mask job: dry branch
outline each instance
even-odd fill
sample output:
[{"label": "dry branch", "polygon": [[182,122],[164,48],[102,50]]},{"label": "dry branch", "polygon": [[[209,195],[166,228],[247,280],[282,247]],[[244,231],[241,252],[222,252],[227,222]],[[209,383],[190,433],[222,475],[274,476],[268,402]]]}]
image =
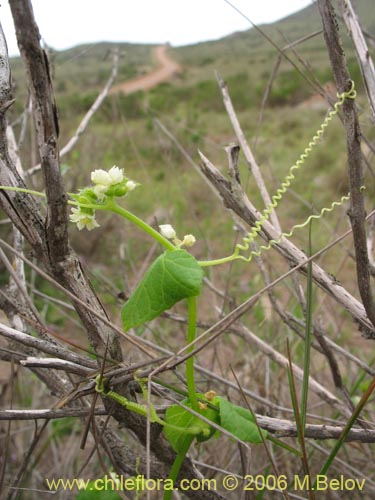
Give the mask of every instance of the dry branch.
[{"label": "dry branch", "polygon": [[350,0],[346,0],[344,1],[340,0],[339,5],[344,21],[352,39],[356,52],[358,61],[361,71],[369,103],[373,118],[375,121],[375,69],[373,61],[368,49],[368,47],[362,30],[357,16],[354,10]]},{"label": "dry branch", "polygon": [[[264,182],[262,174],[243,132],[235,111],[226,85],[218,73],[216,76],[222,95],[224,104],[231,122],[237,138],[241,147],[249,168],[253,176],[263,200],[265,207],[271,206],[271,198]],[[279,234],[282,232],[276,213],[272,211],[270,218],[272,224]]]},{"label": "dry branch", "polygon": [[[65,145],[61,149],[59,155],[60,159],[71,151],[75,146],[82,135],[86,130],[92,118],[108,95],[111,87],[117,76],[119,59],[118,50],[114,50],[113,63],[111,75],[105,85],[88,111],[81,121],[75,133]],[[41,164],[38,164],[28,170],[25,174],[30,176],[32,175],[41,169]]]},{"label": "dry branch", "polygon": [[[0,411],[0,421],[13,420],[25,420],[56,419],[70,417],[86,417],[90,415],[91,408],[53,409],[48,409],[28,410],[4,410]],[[256,414],[257,421],[260,427],[274,434],[278,437],[297,437],[297,430],[295,422],[288,420],[270,417],[258,414]],[[322,440],[329,439],[336,439],[342,434],[344,427],[342,426],[306,424],[305,438]],[[375,430],[355,428],[351,430],[346,438],[346,442],[352,442],[375,443]],[[107,414],[107,410],[103,407],[95,407],[95,416],[103,416]]]},{"label": "dry branch", "polygon": [[[263,428],[271,432],[275,432],[278,437],[297,437],[297,428],[296,423],[291,421],[273,418],[265,416],[257,415],[258,424]],[[315,439],[338,439],[345,428],[341,426],[321,425],[306,424],[305,437]],[[352,429],[348,435],[346,441],[359,441],[367,443],[375,442],[375,430],[363,429]]]},{"label": "dry branch", "polygon": [[57,357],[70,362],[79,364],[79,365],[95,370],[97,364],[92,360],[85,358],[65,349],[60,346],[51,343],[43,339],[39,339],[10,327],[1,323],[0,324],[0,336],[2,336],[20,344]]},{"label": "dry branch", "polygon": [[79,364],[68,361],[63,360],[54,358],[44,358],[32,356],[27,356],[26,359],[20,360],[20,365],[27,367],[50,368],[57,370],[61,370],[67,373],[74,373],[81,376],[90,375],[92,374],[92,370],[89,368],[83,367]]},{"label": "dry branch", "polygon": [[11,83],[11,73],[8,56],[7,46],[5,37],[0,22],[0,69],[1,67],[0,76],[0,112],[4,113],[9,106],[10,102],[12,102]]},{"label": "dry branch", "polygon": [[[240,185],[233,178],[229,182],[214,165],[200,152],[202,162],[201,169],[216,188],[220,194],[226,207],[232,210],[249,225],[253,226],[258,219],[259,221],[260,214],[250,201]],[[316,263],[314,263],[312,271],[314,281],[343,307],[347,310],[358,324],[361,331],[368,337],[375,335],[374,328],[367,315],[363,305]],[[274,247],[276,249],[295,266],[299,266],[301,272],[306,273],[306,255],[288,239],[284,238]],[[280,235],[268,221],[264,221],[260,235],[267,241],[278,239]]]},{"label": "dry branch", "polygon": [[[270,345],[252,332],[242,324],[236,329],[236,333],[247,342],[256,346],[256,348],[267,355],[271,359],[281,366],[287,369],[288,365],[288,359],[283,355],[277,351]],[[311,391],[315,393],[324,401],[328,404],[334,407],[344,414],[350,417],[350,413],[348,410],[339,399],[311,376],[309,378],[309,387]],[[293,371],[297,379],[303,381],[303,370],[293,362],[292,364]]]},{"label": "dry branch", "polygon": [[44,176],[47,199],[47,216],[45,228],[50,261],[54,266],[65,260],[69,252],[67,230],[67,199],[61,178],[57,142],[59,130],[57,111],[53,95],[48,58],[45,52],[40,45],[40,34],[34,18],[31,2],[23,0],[11,0],[10,5],[16,30],[18,46],[26,66],[34,106],[33,115],[37,134],[38,148]]},{"label": "dry branch", "polygon": [[[355,102],[351,99],[345,99],[343,106],[343,114],[346,137],[349,172],[350,196],[350,210],[349,215],[352,226],[357,270],[357,278],[360,295],[369,320],[375,327],[375,308],[370,281],[370,270],[367,248],[367,241],[365,227],[365,209],[363,191],[363,179],[362,156],[360,143],[361,135]],[[349,91],[352,84],[345,57],[339,38],[338,25],[334,10],[329,0],[318,0],[318,4],[323,23],[323,30],[338,93]],[[374,330],[363,330],[366,337],[375,339]]]}]

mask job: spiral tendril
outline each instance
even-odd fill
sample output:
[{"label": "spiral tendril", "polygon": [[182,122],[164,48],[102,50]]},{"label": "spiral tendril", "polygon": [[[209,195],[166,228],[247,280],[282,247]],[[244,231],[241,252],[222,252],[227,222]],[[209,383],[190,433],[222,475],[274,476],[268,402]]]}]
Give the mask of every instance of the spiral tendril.
[{"label": "spiral tendril", "polygon": [[[242,255],[237,255],[236,259],[240,259],[250,263],[253,257],[259,257],[263,251],[269,250],[273,246],[279,244],[283,238],[288,238],[292,237],[296,229],[300,229],[307,226],[312,220],[318,220],[326,213],[332,212],[336,206],[337,207],[341,206],[344,202],[349,200],[350,196],[349,194],[342,197],[339,201],[335,201],[328,207],[322,208],[319,214],[312,214],[302,223],[294,225],[289,232],[285,232],[281,234],[279,238],[275,239],[269,241],[267,245],[263,245],[259,247],[257,251],[253,251],[246,257]],[[239,245],[243,251],[248,250],[250,245],[254,240],[246,237],[242,240],[246,243],[243,245]]]},{"label": "spiral tendril", "polygon": [[325,130],[331,121],[338,112],[346,99],[355,99],[357,94],[353,80],[351,82],[351,87],[349,91],[337,94],[338,100],[329,112],[319,128],[295,164],[291,166],[287,175],[276,192],[272,197],[270,203],[262,212],[251,231],[243,238],[243,242],[236,245],[233,257],[249,262],[253,256],[259,256],[261,251],[270,249],[274,245],[281,242],[282,238],[287,237],[291,237],[295,229],[305,227],[311,220],[321,218],[326,212],[330,212],[336,207],[341,205],[350,198],[348,196],[344,196],[338,201],[333,202],[330,207],[322,209],[318,215],[311,215],[304,223],[293,226],[289,233],[282,233],[278,240],[272,240],[265,246],[260,246],[258,252],[251,252],[247,258],[239,254],[242,251],[247,251],[249,247],[261,230],[264,222],[268,220],[272,212],[277,206],[295,178],[295,172],[302,167],[314,148],[323,135]]}]

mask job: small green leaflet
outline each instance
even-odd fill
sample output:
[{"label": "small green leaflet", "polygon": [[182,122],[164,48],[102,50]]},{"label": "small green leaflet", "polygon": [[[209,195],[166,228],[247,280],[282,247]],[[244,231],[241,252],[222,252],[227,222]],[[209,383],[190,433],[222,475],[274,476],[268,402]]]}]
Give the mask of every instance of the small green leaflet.
[{"label": "small green leaflet", "polygon": [[[202,442],[211,438],[216,431],[212,426],[197,417],[178,405],[173,405],[167,409],[165,418],[166,422],[175,426],[183,428],[182,430],[172,429],[165,425],[164,432],[173,449],[178,453],[185,449],[185,443],[191,441],[191,433],[186,432],[185,429],[194,428],[200,429],[202,431],[195,436],[198,442]],[[218,424],[219,422],[219,416],[217,411],[208,408],[199,410],[199,413],[206,418]],[[187,407],[191,408],[191,404],[189,398],[181,402]],[[200,398],[205,396],[198,394]]]},{"label": "small green leaflet", "polygon": [[[249,410],[233,404],[226,399],[221,397],[216,397],[214,401],[215,404],[219,404],[220,410],[220,425],[235,436],[243,441],[253,443],[262,443],[262,439],[257,426]],[[267,436],[267,432],[262,429],[262,434],[265,439]]]},{"label": "small green leaflet", "polygon": [[196,259],[189,253],[185,250],[179,249],[177,250],[167,251],[158,257],[150,267],[136,288],[132,295],[123,307],[121,312],[124,329],[126,331],[133,327],[140,325],[155,318],[181,300],[193,296],[199,295],[201,287],[203,272]]}]

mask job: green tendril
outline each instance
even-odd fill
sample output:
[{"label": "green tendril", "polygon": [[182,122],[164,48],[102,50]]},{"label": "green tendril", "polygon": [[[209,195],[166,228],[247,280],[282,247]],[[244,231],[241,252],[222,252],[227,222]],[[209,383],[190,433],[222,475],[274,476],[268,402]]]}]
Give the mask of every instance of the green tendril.
[{"label": "green tendril", "polygon": [[[240,259],[250,263],[253,257],[259,257],[263,251],[267,251],[273,246],[279,244],[283,238],[288,238],[292,237],[296,229],[300,229],[305,227],[313,220],[318,220],[326,213],[332,212],[336,207],[342,206],[344,202],[348,201],[350,198],[349,194],[342,197],[339,201],[335,201],[328,207],[322,208],[319,214],[312,214],[302,223],[294,225],[289,232],[285,232],[281,234],[279,238],[275,239],[269,241],[267,245],[263,245],[259,247],[257,251],[253,251],[246,257],[242,255],[237,255],[236,259]],[[249,249],[250,244],[252,241],[247,243],[248,240],[246,237],[242,240],[246,242],[246,245],[239,245],[241,249],[245,251]]]},{"label": "green tendril", "polygon": [[200,262],[201,266],[217,265],[234,260],[239,259],[249,262],[253,256],[259,256],[261,251],[270,249],[274,245],[281,242],[284,237],[291,237],[295,229],[304,227],[313,219],[318,219],[323,216],[325,212],[330,212],[337,206],[341,205],[348,200],[348,196],[343,196],[339,202],[333,202],[330,207],[322,209],[319,215],[312,215],[302,224],[295,225],[289,233],[282,233],[278,240],[271,240],[267,246],[261,246],[258,251],[250,253],[248,257],[241,255],[240,252],[247,251],[260,232],[264,224],[269,218],[271,214],[281,200],[295,178],[295,173],[302,167],[314,148],[322,137],[326,128],[337,113],[346,99],[355,99],[357,95],[354,82],[351,80],[351,87],[349,91],[337,94],[338,100],[329,112],[310,142],[294,165],[291,166],[287,175],[274,195],[272,196],[270,204],[263,210],[259,218],[255,223],[252,229],[243,240],[241,243],[237,243],[233,254],[228,257],[211,261]]},{"label": "green tendril", "polygon": [[310,155],[313,149],[318,143],[328,125],[339,110],[339,107],[343,105],[345,98],[355,99],[356,93],[353,81],[350,91],[338,95],[339,99],[335,104],[333,109],[328,114],[308,145],[295,164],[290,167],[288,175],[287,175],[276,192],[271,198],[271,202],[263,211],[260,217],[256,222],[255,225],[244,240],[245,241],[245,246],[237,243],[235,253],[238,254],[240,250],[248,250],[248,245],[246,243],[252,243],[261,230],[264,222],[269,219],[271,213],[278,205],[278,203],[286,192],[295,178],[294,172],[298,170],[304,165],[305,161]]}]

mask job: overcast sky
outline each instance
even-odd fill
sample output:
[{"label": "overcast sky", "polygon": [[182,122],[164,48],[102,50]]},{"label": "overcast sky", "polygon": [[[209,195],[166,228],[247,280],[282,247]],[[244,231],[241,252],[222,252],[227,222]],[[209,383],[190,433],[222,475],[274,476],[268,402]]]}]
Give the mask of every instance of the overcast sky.
[{"label": "overcast sky", "polygon": [[[236,31],[250,29],[249,23],[224,0],[32,0],[35,16],[42,36],[48,45],[56,49],[65,49],[79,44],[103,41],[115,41],[139,43],[163,43],[168,41],[175,46],[184,45],[219,38]],[[256,24],[267,23],[280,19],[311,4],[313,0],[229,0]],[[0,19],[7,41],[10,56],[18,54],[16,39],[8,2],[3,0],[0,7]]]}]

